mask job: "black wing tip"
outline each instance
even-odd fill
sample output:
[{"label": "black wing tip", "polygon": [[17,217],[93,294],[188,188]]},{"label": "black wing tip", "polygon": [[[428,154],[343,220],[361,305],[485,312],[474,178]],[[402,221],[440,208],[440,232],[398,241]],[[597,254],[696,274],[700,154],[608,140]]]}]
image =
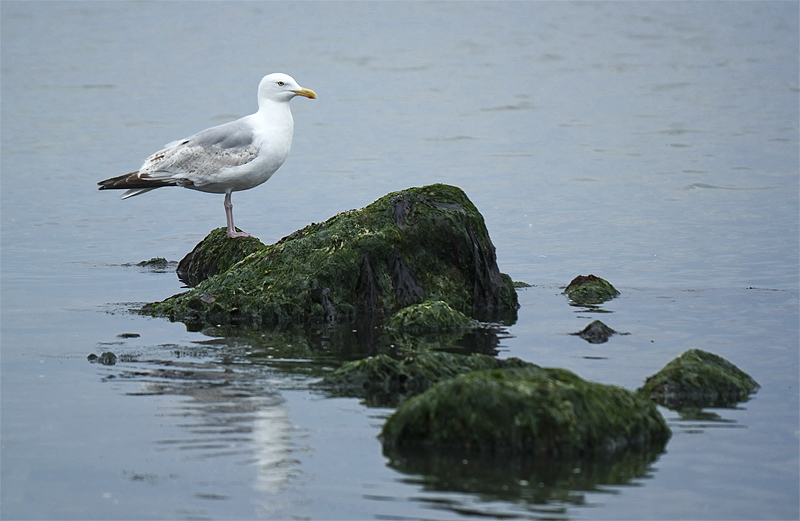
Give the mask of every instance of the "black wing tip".
[{"label": "black wing tip", "polygon": [[171,180],[157,180],[139,177],[138,171],[111,178],[96,183],[99,187],[98,190],[117,189],[151,189],[168,186],[176,186],[175,182]]},{"label": "black wing tip", "polygon": [[118,189],[129,188],[124,185],[130,182],[130,178],[139,172],[133,172],[131,173],[122,175],[106,179],[99,182],[96,184],[99,186],[98,190],[109,189]]}]

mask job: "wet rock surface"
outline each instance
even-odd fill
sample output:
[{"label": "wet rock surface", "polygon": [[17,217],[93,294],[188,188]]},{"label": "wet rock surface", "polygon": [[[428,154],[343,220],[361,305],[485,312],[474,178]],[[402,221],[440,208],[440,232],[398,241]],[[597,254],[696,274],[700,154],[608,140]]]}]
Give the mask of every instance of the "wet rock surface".
[{"label": "wet rock surface", "polygon": [[721,356],[698,349],[690,349],[671,361],[655,374],[647,378],[644,385],[637,391],[649,397],[657,403],[671,409],[714,407],[734,407],[737,403],[747,401],[750,395],[756,393],[760,386],[752,377]]}]

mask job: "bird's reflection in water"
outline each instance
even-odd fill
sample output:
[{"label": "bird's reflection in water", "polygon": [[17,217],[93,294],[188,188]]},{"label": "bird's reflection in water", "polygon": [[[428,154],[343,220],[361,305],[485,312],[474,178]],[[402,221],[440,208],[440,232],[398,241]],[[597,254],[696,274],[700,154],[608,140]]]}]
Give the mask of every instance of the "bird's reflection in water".
[{"label": "bird's reflection in water", "polygon": [[[291,435],[292,425],[285,401],[262,367],[186,361],[149,361],[117,365],[116,370],[124,369],[113,377],[117,382],[134,380],[140,383],[138,390],[125,392],[129,395],[152,396],[167,395],[188,397],[184,400],[170,401],[167,410],[162,409],[158,412],[163,417],[176,419],[177,430],[168,428],[170,436],[155,440],[156,452],[181,451],[198,460],[219,459],[235,465],[253,465],[255,476],[252,486],[261,493],[274,493],[284,489],[297,464],[291,453]],[[214,476],[207,476],[213,482]]]}]

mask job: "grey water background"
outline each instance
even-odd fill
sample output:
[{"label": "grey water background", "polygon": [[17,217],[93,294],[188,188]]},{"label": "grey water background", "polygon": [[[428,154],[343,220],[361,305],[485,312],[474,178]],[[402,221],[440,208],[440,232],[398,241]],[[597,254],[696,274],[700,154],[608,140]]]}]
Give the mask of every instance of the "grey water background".
[{"label": "grey water background", "polygon": [[[2,69],[1,244],[0,516],[4,519],[424,519],[798,519],[798,4],[794,2],[355,2],[1,2]],[[221,196],[167,188],[126,201],[96,189],[96,181],[133,170],[162,144],[255,111],[255,88],[264,73],[284,71],[319,94],[319,100],[294,99],[295,141],[289,160],[266,185],[233,196],[238,226],[270,243],[311,222],[367,204],[390,191],[442,181],[461,187],[483,213],[503,272],[534,286],[520,291],[519,319],[502,335],[498,355],[571,369],[586,379],[633,388],[685,349],[700,348],[724,356],[752,375],[763,387],[748,403],[687,418],[661,408],[674,432],[666,450],[643,474],[616,482],[568,488],[560,495],[537,501],[534,483],[475,482],[453,486],[430,474],[397,471],[382,454],[377,435],[391,409],[367,408],[356,399],[334,398],[309,390],[302,360],[249,363],[252,346],[240,339],[210,337],[175,323],[128,314],[126,309],[182,291],[174,272],[136,267],[135,263],[158,256],[176,262],[224,218]],[[606,277],[622,292],[600,315],[569,306],[560,290],[577,274]],[[597,346],[570,335],[597,317],[625,334]],[[86,355],[111,350],[121,358],[115,366],[89,364]]]}]

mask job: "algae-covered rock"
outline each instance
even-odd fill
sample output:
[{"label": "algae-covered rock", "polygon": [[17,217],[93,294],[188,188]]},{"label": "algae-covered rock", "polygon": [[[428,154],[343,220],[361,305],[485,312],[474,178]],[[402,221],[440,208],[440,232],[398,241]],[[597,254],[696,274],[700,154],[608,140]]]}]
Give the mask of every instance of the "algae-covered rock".
[{"label": "algae-covered rock", "polygon": [[455,449],[468,452],[507,452],[558,457],[607,454],[626,449],[651,450],[653,445],[662,446],[670,436],[670,430],[653,402],[641,395],[619,387],[589,382],[564,369],[534,367],[472,372],[440,383],[401,405],[385,424],[381,436],[384,445],[402,451]]},{"label": "algae-covered rock", "polygon": [[388,328],[415,333],[436,332],[434,331],[467,329],[476,327],[480,324],[461,312],[450,307],[447,302],[426,300],[425,302],[408,306],[393,314],[385,323]]},{"label": "algae-covered rock", "polygon": [[388,194],[363,209],[341,213],[322,223],[312,224],[250,255],[226,271],[203,281],[190,291],[144,307],[142,313],[166,317],[199,327],[229,324],[256,327],[278,327],[300,322],[348,322],[359,316],[386,317],[407,306],[429,300],[442,300],[454,309],[475,319],[513,322],[518,305],[511,279],[499,271],[493,246],[480,213],[459,188],[437,184]]},{"label": "algae-covered rock", "polygon": [[151,259],[134,263],[125,263],[121,266],[127,267],[131,267],[135,266],[142,269],[144,271],[155,273],[166,273],[169,271],[174,269],[176,265],[176,261],[169,261],[162,257],[153,257]]},{"label": "algae-covered rock", "polygon": [[534,365],[515,358],[503,360],[487,355],[474,353],[469,355],[454,354],[445,352],[423,351],[397,359],[385,354],[346,363],[325,377],[317,386],[338,395],[366,398],[368,404],[374,406],[395,406],[405,397],[421,393],[436,383],[467,372],[504,367],[525,367]]},{"label": "algae-covered rock", "polygon": [[577,336],[579,336],[590,343],[597,344],[607,342],[612,335],[617,334],[617,332],[599,320],[595,320],[588,325],[582,330],[571,334]]},{"label": "algae-covered rock", "polygon": [[227,228],[217,228],[210,233],[189,253],[179,262],[176,272],[180,280],[186,284],[193,287],[208,278],[228,270],[234,265],[252,253],[264,247],[264,244],[254,237],[228,238]]},{"label": "algae-covered rock", "polygon": [[169,266],[169,262],[165,258],[161,257],[154,257],[146,261],[142,261],[136,264],[136,266],[154,269],[155,270],[161,270],[165,269]]},{"label": "algae-covered rock", "polygon": [[574,304],[581,305],[595,305],[600,304],[619,295],[619,293],[608,281],[591,274],[587,276],[578,276],[572,280],[566,288],[564,292]]},{"label": "algae-covered rock", "polygon": [[745,401],[760,388],[759,384],[749,375],[727,360],[715,354],[697,349],[690,349],[671,361],[655,374],[646,379],[644,386],[637,390],[662,405],[671,409],[707,407],[734,407],[737,403]]}]

